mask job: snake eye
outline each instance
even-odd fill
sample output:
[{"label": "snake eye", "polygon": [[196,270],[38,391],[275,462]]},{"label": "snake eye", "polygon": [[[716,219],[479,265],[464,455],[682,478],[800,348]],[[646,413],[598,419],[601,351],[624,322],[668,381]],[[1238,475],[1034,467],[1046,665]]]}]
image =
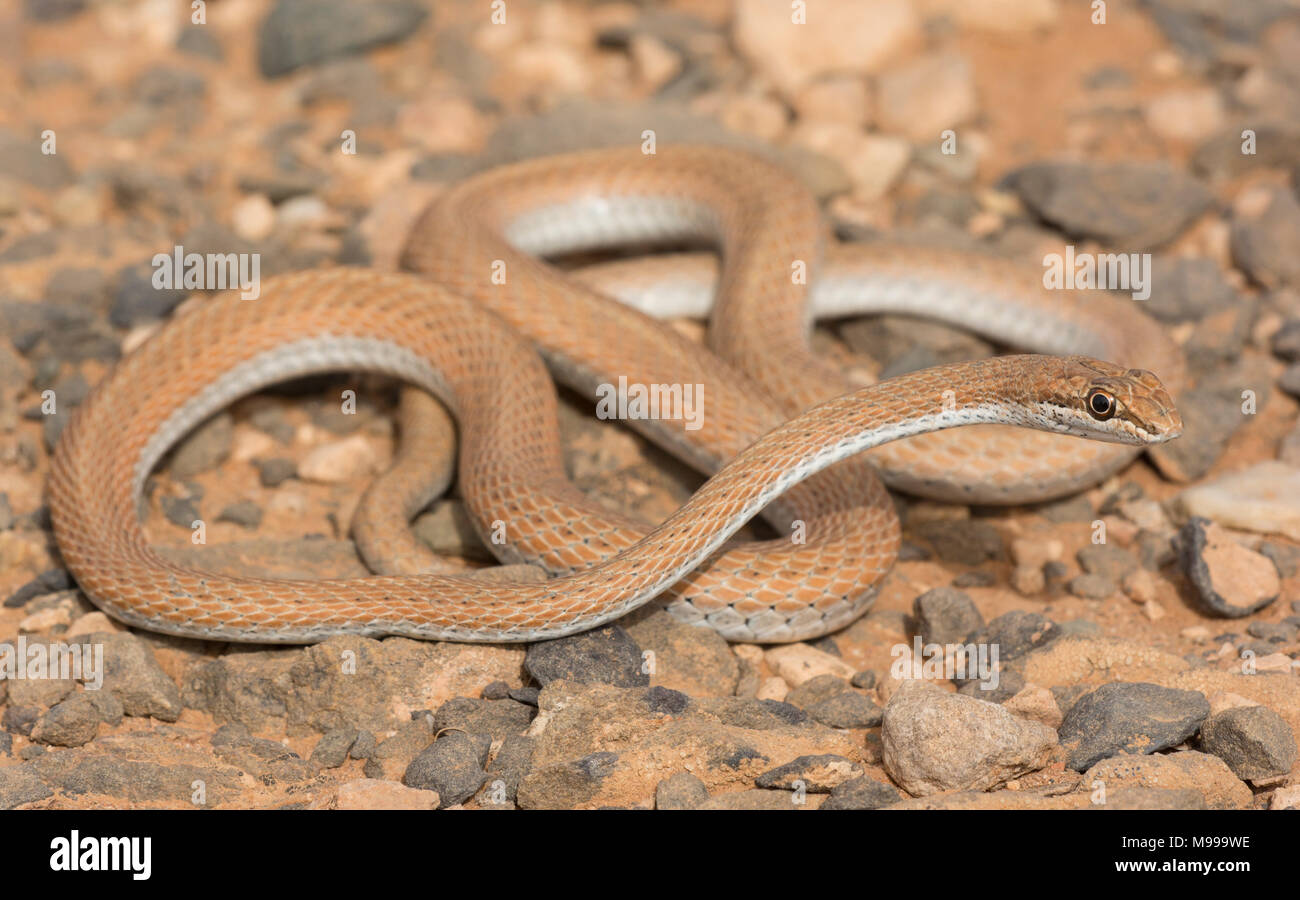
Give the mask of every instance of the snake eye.
[{"label": "snake eye", "polygon": [[1103,421],[1112,417],[1116,410],[1116,401],[1111,395],[1100,389],[1096,389],[1089,393],[1086,403],[1089,411],[1094,418]]}]

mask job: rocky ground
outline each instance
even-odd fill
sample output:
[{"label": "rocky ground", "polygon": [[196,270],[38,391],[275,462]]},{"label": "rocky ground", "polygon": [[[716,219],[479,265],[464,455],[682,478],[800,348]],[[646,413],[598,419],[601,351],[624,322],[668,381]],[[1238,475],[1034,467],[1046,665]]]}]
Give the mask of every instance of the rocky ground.
[{"label": "rocky ground", "polygon": [[[1300,808],[1300,427],[1300,9],[1285,0],[1112,4],[1104,24],[1087,7],[1048,0],[807,0],[805,25],[792,29],[789,5],[765,0],[588,3],[508,0],[504,24],[480,1],[211,0],[198,14],[188,3],[30,0],[0,4],[0,591],[0,643],[101,642],[108,667],[100,691],[63,679],[0,680],[0,807],[823,808]],[[492,164],[579,147],[634,141],[648,127],[663,141],[708,141],[767,148],[814,186],[843,240],[893,232],[1035,260],[1064,244],[1155,253],[1154,292],[1145,307],[1185,349],[1197,384],[1177,399],[1189,429],[1165,461],[1187,481],[1169,482],[1146,460],[1082,496],[1033,508],[991,511],[899,498],[905,549],[871,613],[841,632],[808,645],[737,646],[650,608],[597,632],[528,647],[338,638],[303,649],[218,645],[123,629],[94,609],[61,567],[42,495],[52,444],[86,391],[179,305],[205,300],[151,287],[149,259],[177,242],[196,252],[261,252],[262,273],[344,264],[391,268],[413,215],[453,179]],[[359,494],[393,451],[393,386],[339,375],[248,399],[191,434],[149,480],[145,516],[152,539],[176,557],[231,572],[303,577],[364,575],[347,530]],[[689,497],[700,477],[568,397],[562,415],[568,467],[584,490],[653,522]],[[982,354],[993,348],[947,328],[891,316],[818,326],[827,352],[877,376]],[[999,686],[899,676],[896,651],[916,638],[1000,647]],[[414,527],[437,550],[475,564],[487,561],[454,494],[425,511]],[[938,135],[951,127],[966,150],[941,154]],[[339,412],[341,387],[359,390],[356,415]],[[207,522],[207,545],[190,543],[193,520]],[[356,154],[339,152],[344,130],[356,133]]]}]

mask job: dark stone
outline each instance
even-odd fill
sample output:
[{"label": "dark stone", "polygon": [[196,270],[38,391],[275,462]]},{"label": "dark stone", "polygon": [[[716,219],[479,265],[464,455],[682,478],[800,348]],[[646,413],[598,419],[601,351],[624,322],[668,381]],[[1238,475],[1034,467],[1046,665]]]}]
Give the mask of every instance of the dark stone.
[{"label": "dark stone", "polygon": [[990,621],[986,627],[971,639],[976,644],[998,645],[999,661],[1004,662],[1022,656],[1055,640],[1060,631],[1054,622],[1037,613],[1021,610],[1013,610]]},{"label": "dark stone", "polygon": [[834,788],[827,799],[818,809],[823,810],[853,810],[876,809],[905,799],[903,794],[892,786],[880,782],[867,776],[863,776],[844,782]]},{"label": "dark stone", "polygon": [[1269,205],[1259,217],[1235,221],[1231,231],[1231,246],[1234,262],[1256,282],[1269,288],[1300,284],[1300,255],[1294,251],[1300,244],[1300,203],[1291,191],[1277,187]]},{"label": "dark stone", "polygon": [[938,520],[921,523],[910,529],[917,535],[930,543],[941,560],[967,566],[976,566],[988,560],[1001,558],[1003,554],[1003,544],[1001,536],[990,523],[972,519],[959,520]]},{"label": "dark stone", "polygon": [[181,289],[159,289],[154,287],[152,280],[154,272],[152,265],[142,264],[123,268],[117,274],[113,302],[109,312],[109,321],[115,327],[127,329],[146,322],[164,319],[188,296],[188,291]]},{"label": "dark stone", "polygon": [[484,687],[481,693],[482,699],[489,700],[499,700],[509,698],[510,688],[507,682],[499,680],[490,683]]},{"label": "dark stone", "polygon": [[495,741],[523,732],[530,724],[536,712],[533,707],[511,699],[486,700],[458,697],[447,701],[439,707],[433,722],[433,729],[436,735],[451,729],[477,734],[488,734]]},{"label": "dark stone", "polygon": [[1227,282],[1217,264],[1211,259],[1158,255],[1153,258],[1150,276],[1152,295],[1140,305],[1142,310],[1162,322],[1175,323],[1200,320],[1210,314],[1232,307],[1240,299],[1232,285]]},{"label": "dark stone", "polygon": [[788,763],[762,773],[755,780],[756,787],[767,789],[796,790],[801,784],[805,791],[815,793],[829,793],[837,786],[847,780],[844,776],[847,771],[850,778],[862,777],[864,773],[860,765],[844,757],[832,754],[801,756]]},{"label": "dark stone", "polygon": [[354,728],[345,727],[332,730],[324,734],[313,749],[310,755],[310,760],[323,768],[336,768],[342,766],[348,758],[350,750],[358,739],[359,731]]},{"label": "dark stone", "polygon": [[553,681],[564,680],[582,683],[599,683],[622,687],[649,686],[649,676],[643,669],[642,650],[620,625],[609,625],[598,629],[571,636],[530,645],[525,658],[525,668],[533,680],[543,687]]},{"label": "dark stone", "polygon": [[1130,251],[1158,246],[1169,241],[1211,204],[1213,197],[1206,187],[1196,179],[1164,162],[1100,163],[1048,162],[1034,163],[1011,173],[1004,181],[1035,214],[1073,237],[1094,239],[1108,246],[1120,246]]},{"label": "dark stone", "polygon": [[498,805],[516,802],[518,786],[530,768],[535,745],[533,738],[523,735],[512,734],[505,738],[498,752],[487,769],[487,782],[479,798],[480,806]]},{"label": "dark stone", "polygon": [[43,572],[22,586],[4,601],[5,608],[17,608],[23,606],[34,597],[74,588],[76,585],[70,573],[62,569],[51,569]]},{"label": "dark stone", "polygon": [[1106,577],[1112,581],[1119,582],[1128,574],[1138,568],[1139,564],[1135,556],[1126,549],[1110,544],[1090,544],[1079,550],[1076,557],[1082,569],[1087,573]]},{"label": "dark stone", "polygon": [[234,523],[250,529],[256,529],[260,524],[263,514],[261,509],[253,500],[243,500],[227,506],[221,511],[217,521]]},{"label": "dark stone", "polygon": [[280,76],[302,66],[322,62],[385,44],[398,42],[410,36],[428,15],[427,9],[419,4],[402,0],[384,0],[363,4],[350,3],[343,0],[279,0],[260,28],[258,50],[259,67],[263,76],[268,78]]},{"label": "dark stone", "polygon": [[282,458],[272,458],[264,460],[257,460],[255,463],[258,469],[260,483],[265,487],[277,487],[285,481],[296,476],[297,472],[296,463],[290,459]]},{"label": "dark stone", "polygon": [[983,628],[985,624],[984,618],[970,597],[962,592],[945,586],[929,590],[915,598],[913,608],[917,632],[925,642],[941,644],[960,643],[971,634]]},{"label": "dark stone", "polygon": [[1149,754],[1178,745],[1193,735],[1209,715],[1209,703],[1201,692],[1172,689],[1149,683],[1119,683],[1105,685],[1083,696],[1067,711],[1058,732],[1062,745],[1069,755],[1067,765],[1077,771],[1085,771],[1103,759],[1120,754]]},{"label": "dark stone", "polygon": [[807,709],[808,714],[816,721],[833,728],[864,728],[880,726],[882,720],[883,710],[869,698],[853,690],[846,690]]},{"label": "dark stone", "polygon": [[1248,706],[1228,709],[1207,718],[1200,730],[1200,742],[1203,750],[1223,759],[1236,776],[1244,780],[1263,780],[1287,774],[1297,760],[1297,744],[1290,726],[1274,711],[1264,706]]},{"label": "dark stone", "polygon": [[685,711],[690,704],[690,697],[682,692],[659,686],[655,686],[646,691],[644,700],[647,706],[652,713],[667,715],[678,715]]},{"label": "dark stone", "polygon": [[192,527],[193,522],[200,520],[199,512],[192,498],[184,497],[162,496],[159,501],[164,515],[167,520],[180,527],[188,529]]},{"label": "dark stone", "polygon": [[681,772],[659,782],[656,787],[655,796],[655,808],[661,810],[680,810],[695,809],[709,800],[708,788],[698,777],[687,772]]},{"label": "dark stone", "polygon": [[454,731],[444,734],[417,756],[406,769],[403,780],[408,787],[437,791],[440,798],[439,809],[461,803],[476,793],[487,778],[484,768],[490,743],[488,736],[475,736]]}]

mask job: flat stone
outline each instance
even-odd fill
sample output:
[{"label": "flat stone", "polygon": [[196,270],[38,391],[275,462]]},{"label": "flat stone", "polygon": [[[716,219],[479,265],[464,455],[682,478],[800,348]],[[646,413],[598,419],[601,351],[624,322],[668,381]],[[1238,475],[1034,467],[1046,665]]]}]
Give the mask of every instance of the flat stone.
[{"label": "flat stone", "polygon": [[1117,682],[1102,686],[1080,698],[1066,713],[1058,732],[1062,745],[1069,754],[1067,765],[1077,771],[1085,771],[1102,759],[1120,754],[1149,754],[1177,745],[1193,735],[1209,714],[1209,703],[1202,693],[1166,688],[1155,684],[1136,682]]}]

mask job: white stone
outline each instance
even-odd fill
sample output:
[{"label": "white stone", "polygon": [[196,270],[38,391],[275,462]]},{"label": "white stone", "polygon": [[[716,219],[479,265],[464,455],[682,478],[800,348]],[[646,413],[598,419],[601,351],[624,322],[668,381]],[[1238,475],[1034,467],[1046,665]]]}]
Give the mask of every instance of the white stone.
[{"label": "white stone", "polygon": [[1186,514],[1205,517],[1225,526],[1263,533],[1276,533],[1300,541],[1300,468],[1275,461],[1266,461],[1207,483],[1187,489],[1179,495],[1178,502]]}]

